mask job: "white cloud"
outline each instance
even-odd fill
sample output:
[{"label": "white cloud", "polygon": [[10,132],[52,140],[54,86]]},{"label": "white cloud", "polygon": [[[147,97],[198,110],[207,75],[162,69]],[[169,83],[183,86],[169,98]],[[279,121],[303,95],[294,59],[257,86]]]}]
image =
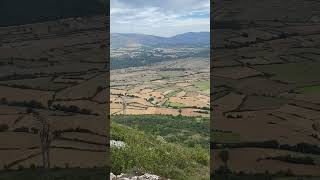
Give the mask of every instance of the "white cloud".
[{"label": "white cloud", "polygon": [[130,33],[140,33],[157,35],[162,36],[170,36],[181,33],[193,31],[193,32],[204,31],[209,31],[210,21],[209,15],[210,9],[210,0],[111,0],[111,32]]}]

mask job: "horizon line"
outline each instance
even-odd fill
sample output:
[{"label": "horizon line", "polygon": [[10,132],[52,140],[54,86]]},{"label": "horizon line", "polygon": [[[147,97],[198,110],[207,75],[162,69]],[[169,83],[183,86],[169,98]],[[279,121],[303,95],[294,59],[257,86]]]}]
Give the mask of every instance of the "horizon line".
[{"label": "horizon line", "polygon": [[210,31],[188,31],[190,32],[186,32],[175,34],[176,35],[166,36],[156,35],[152,34],[138,33],[133,33],[117,32],[110,32],[110,34],[129,34],[144,35],[154,36],[161,37],[165,37],[167,38],[172,37],[183,34],[192,33],[210,33]]}]

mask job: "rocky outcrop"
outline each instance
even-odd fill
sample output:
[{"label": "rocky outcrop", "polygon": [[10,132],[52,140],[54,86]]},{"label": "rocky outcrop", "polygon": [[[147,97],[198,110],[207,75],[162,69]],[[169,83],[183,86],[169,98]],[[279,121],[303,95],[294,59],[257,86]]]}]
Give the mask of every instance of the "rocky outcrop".
[{"label": "rocky outcrop", "polygon": [[110,146],[113,147],[118,148],[122,148],[126,146],[126,143],[122,141],[110,140]]},{"label": "rocky outcrop", "polygon": [[170,180],[168,179],[162,178],[156,175],[149,174],[147,173],[143,175],[139,176],[132,176],[126,175],[121,173],[120,175],[115,175],[112,173],[110,173],[110,180]]}]

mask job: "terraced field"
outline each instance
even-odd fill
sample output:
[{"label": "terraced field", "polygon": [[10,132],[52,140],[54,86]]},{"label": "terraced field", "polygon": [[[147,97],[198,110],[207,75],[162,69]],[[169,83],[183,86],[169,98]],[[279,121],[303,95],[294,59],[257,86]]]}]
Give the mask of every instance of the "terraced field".
[{"label": "terraced field", "polygon": [[212,154],[212,173],[218,176],[219,168],[226,165],[219,155],[221,151],[226,151],[230,154],[226,164],[230,171],[235,174],[240,173],[244,179],[256,179],[247,177],[243,173],[254,174],[261,173],[270,178],[270,174],[275,174],[305,179],[320,176],[320,165],[318,160],[320,153],[320,106],[319,102],[320,94],[319,88],[320,78],[319,64],[320,65],[319,45],[320,32],[319,9],[320,5],[318,1],[304,1],[294,0],[289,3],[284,1],[247,1],[222,1],[214,5],[214,14],[216,22],[214,26],[214,50],[212,62],[211,80],[214,86],[212,93],[213,114],[211,118],[212,137],[211,142]]},{"label": "terraced field", "polygon": [[[107,37],[105,33],[106,17],[96,17],[87,18],[74,18],[40,23],[6,27],[0,28],[0,106],[0,137],[1,141],[0,154],[0,169],[4,170],[43,167],[41,151],[41,134],[48,134],[48,139],[50,167],[63,168],[79,167],[83,168],[106,167],[106,154],[108,139],[106,134],[107,120],[105,115],[107,96],[107,85],[106,80],[108,73],[105,68],[107,62],[105,57]],[[0,176],[15,178],[14,173],[2,173]]]}]

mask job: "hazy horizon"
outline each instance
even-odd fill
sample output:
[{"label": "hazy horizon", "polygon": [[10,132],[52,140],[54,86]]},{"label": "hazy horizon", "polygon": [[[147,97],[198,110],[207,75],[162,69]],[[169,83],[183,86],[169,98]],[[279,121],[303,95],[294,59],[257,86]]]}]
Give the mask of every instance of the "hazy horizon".
[{"label": "hazy horizon", "polygon": [[172,36],[163,36],[150,34],[138,33],[127,33],[115,32],[111,32],[111,34],[130,34],[134,35],[132,34],[147,35],[151,36],[164,37],[168,38],[183,34],[190,33],[210,33],[210,31],[200,31],[198,32],[186,32],[170,35]]},{"label": "hazy horizon", "polygon": [[111,33],[127,33],[144,34],[163,37],[171,37],[175,35],[191,32],[210,32],[210,0],[154,0],[150,1],[138,0],[111,0],[111,5],[110,10],[111,18],[110,24]]}]

